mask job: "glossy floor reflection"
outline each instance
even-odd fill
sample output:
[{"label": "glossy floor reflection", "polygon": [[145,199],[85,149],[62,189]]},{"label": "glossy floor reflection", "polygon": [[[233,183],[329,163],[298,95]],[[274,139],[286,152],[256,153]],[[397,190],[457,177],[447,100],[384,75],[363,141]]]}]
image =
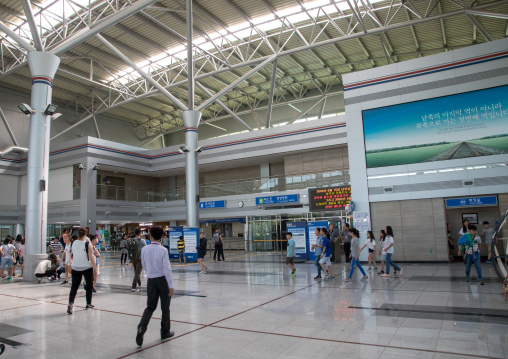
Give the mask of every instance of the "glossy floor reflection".
[{"label": "glossy floor reflection", "polygon": [[[355,273],[352,282],[344,283],[348,268],[341,264],[335,265],[336,281],[318,283],[312,279],[316,273],[313,263],[297,263],[298,273],[291,278],[283,257],[273,254],[230,254],[224,262],[208,262],[209,274],[201,275],[196,264],[181,266],[174,262],[175,294],[171,306],[172,329],[177,333],[173,339],[162,342],[159,338],[159,310],[150,324],[142,349],[135,345],[136,328],[146,303],[145,293],[129,291],[134,272],[131,266],[120,266],[118,253],[105,253],[101,259],[101,273],[93,301],[95,309],[85,310],[84,291],[79,291],[73,316],[65,313],[70,286],[58,283],[28,284],[17,278],[12,282],[1,281],[0,286],[0,341],[7,345],[5,358],[166,358],[170,357],[210,359],[247,358],[433,358],[437,359],[472,358],[508,358],[508,305],[500,294],[500,283],[494,280],[486,280],[484,286],[464,282],[464,264],[403,264],[404,278],[382,278],[373,272],[368,272],[369,279],[362,282],[360,273]],[[495,279],[494,269],[482,263],[484,277]]]}]

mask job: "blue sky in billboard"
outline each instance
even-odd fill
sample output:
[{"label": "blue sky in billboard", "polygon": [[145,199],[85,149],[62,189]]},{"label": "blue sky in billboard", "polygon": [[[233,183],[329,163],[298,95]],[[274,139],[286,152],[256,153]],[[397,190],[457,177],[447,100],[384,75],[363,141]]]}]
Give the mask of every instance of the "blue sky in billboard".
[{"label": "blue sky in billboard", "polygon": [[508,153],[508,85],[494,88],[380,108],[363,111],[363,121],[367,162],[367,168],[452,159]]}]

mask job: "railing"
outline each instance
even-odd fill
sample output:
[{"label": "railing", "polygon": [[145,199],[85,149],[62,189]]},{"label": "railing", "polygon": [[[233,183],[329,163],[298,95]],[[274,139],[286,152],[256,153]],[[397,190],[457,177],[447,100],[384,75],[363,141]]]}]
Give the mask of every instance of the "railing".
[{"label": "railing", "polygon": [[[297,190],[318,187],[328,187],[346,185],[350,183],[349,171],[336,171],[332,172],[328,172],[271,177],[268,179],[259,178],[236,181],[225,181],[217,183],[202,184],[199,188],[200,197],[204,198],[211,197],[220,197],[236,195],[293,190]],[[129,201],[140,202],[158,202],[180,200],[185,200],[185,187],[178,187],[174,189],[165,188],[159,189],[147,189],[131,188],[99,184],[97,186],[97,199]],[[74,199],[79,199],[80,192],[78,186],[74,190]]]}]

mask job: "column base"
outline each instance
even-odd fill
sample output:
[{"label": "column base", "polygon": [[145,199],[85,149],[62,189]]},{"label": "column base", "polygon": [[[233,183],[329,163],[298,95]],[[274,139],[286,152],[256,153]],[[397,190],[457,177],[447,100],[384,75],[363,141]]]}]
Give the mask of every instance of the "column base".
[{"label": "column base", "polygon": [[34,255],[25,255],[24,258],[23,281],[26,282],[35,282],[36,280],[35,274],[35,270],[38,265],[41,261],[45,260],[49,257],[48,256],[47,254],[38,254]]}]

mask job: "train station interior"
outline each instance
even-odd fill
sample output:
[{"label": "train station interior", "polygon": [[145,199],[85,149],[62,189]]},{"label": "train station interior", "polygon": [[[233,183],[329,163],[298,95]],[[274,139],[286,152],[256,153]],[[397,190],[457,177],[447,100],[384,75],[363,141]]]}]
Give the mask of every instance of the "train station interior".
[{"label": "train station interior", "polygon": [[[0,0],[0,255],[0,355],[9,358],[259,358],[508,358],[507,218],[508,212],[508,0]],[[146,264],[136,284],[137,258],[124,246],[135,238],[157,245],[150,230],[161,227],[174,289],[170,304],[171,337],[165,337],[160,301],[140,346],[136,339],[154,280]],[[73,275],[66,281],[65,267],[63,238],[79,237],[82,229],[98,241],[93,260],[99,265],[90,304],[86,279],[71,301]],[[58,253],[46,272],[40,269],[57,247]],[[321,276],[320,256],[331,258]],[[320,255],[322,240],[331,247]]]}]

